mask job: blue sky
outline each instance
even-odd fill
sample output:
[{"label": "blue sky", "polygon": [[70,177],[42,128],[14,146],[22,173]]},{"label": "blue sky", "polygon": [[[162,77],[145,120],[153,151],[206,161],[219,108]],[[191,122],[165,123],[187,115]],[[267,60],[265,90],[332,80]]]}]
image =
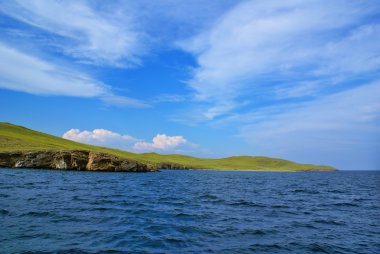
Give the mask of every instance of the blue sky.
[{"label": "blue sky", "polygon": [[77,141],[140,152],[181,153],[204,157],[218,157],[236,155],[260,155],[278,157],[305,163],[327,164],[343,169],[380,169],[380,4],[376,1],[302,1],[298,0],[240,1],[215,0],[207,1],[142,0],[116,1],[0,1],[0,119]]}]

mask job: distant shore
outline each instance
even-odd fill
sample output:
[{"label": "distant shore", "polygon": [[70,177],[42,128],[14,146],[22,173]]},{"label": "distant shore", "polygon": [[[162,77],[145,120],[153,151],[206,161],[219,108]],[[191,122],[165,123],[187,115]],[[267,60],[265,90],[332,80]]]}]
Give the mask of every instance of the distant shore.
[{"label": "distant shore", "polygon": [[200,158],[178,154],[136,153],[111,148],[95,146],[76,142],[33,130],[20,126],[9,123],[0,123],[0,153],[2,153],[0,160],[0,167],[8,167],[15,168],[19,167],[34,168],[62,169],[83,170],[139,172],[149,172],[156,171],[160,169],[194,169],[217,170],[267,171],[276,172],[307,171],[335,171],[336,169],[329,166],[297,163],[292,161],[277,158],[273,158],[261,156],[235,156],[215,159],[209,158]]}]

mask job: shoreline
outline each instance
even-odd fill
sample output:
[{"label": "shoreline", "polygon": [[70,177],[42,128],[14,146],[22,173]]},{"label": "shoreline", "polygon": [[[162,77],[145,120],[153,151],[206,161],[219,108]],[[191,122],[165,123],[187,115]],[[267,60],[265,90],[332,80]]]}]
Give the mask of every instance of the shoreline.
[{"label": "shoreline", "polygon": [[[117,172],[156,172],[160,170],[202,170],[225,171],[243,171],[266,172],[324,172],[337,171],[337,169],[330,167],[307,164],[295,164],[293,169],[288,164],[286,169],[279,166],[276,168],[272,165],[265,169],[265,166],[259,166],[262,168],[254,169],[255,165],[252,165],[253,168],[226,168],[226,164],[221,167],[202,167],[198,165],[193,166],[185,163],[175,163],[170,161],[152,162],[141,160],[128,159],[106,153],[93,152],[84,150],[35,150],[31,151],[18,151],[0,152],[0,168],[19,168],[54,169],[76,171],[94,171]],[[297,166],[302,168],[296,169]]]}]

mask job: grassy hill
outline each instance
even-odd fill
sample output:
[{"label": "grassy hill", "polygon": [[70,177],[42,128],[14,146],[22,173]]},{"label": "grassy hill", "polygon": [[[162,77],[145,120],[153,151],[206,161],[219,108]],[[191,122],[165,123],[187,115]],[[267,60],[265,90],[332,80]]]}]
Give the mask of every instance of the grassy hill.
[{"label": "grassy hill", "polygon": [[216,169],[254,170],[277,171],[298,171],[321,170],[331,171],[336,169],[328,166],[324,166],[307,164],[300,164],[286,160],[259,156],[235,156],[226,158],[216,159],[199,158],[175,154],[165,155],[154,153],[147,153],[139,154],[110,148],[88,145],[72,141],[19,126],[13,124],[0,122],[0,152],[17,151],[48,150],[83,150],[106,153],[125,158],[137,160],[151,164],[166,163],[174,163],[183,165],[189,168],[204,169]]}]

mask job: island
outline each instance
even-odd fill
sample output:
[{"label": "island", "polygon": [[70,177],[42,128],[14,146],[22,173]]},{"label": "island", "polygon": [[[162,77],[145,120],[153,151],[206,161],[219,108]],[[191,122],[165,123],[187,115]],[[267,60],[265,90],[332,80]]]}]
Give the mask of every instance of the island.
[{"label": "island", "polygon": [[279,171],[335,171],[336,169],[330,166],[306,164],[301,164],[287,160],[260,156],[235,156],[217,159],[205,158],[199,158],[177,154],[140,153],[135,153],[111,148],[95,146],[76,142],[9,123],[0,123],[0,168],[28,168],[51,169],[123,172],[154,172],[163,169],[179,169],[232,170]]}]

